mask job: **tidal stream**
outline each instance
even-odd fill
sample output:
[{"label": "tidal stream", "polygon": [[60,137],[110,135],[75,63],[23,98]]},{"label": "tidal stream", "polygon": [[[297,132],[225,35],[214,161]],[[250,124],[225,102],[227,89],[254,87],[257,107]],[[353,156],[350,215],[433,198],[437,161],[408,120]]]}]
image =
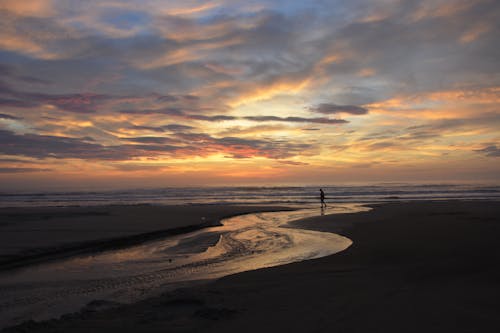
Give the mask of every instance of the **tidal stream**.
[{"label": "tidal stream", "polygon": [[[29,319],[40,320],[57,317],[65,313],[78,311],[92,300],[103,300],[124,303],[134,302],[191,283],[213,279],[240,272],[327,256],[344,250],[352,244],[351,240],[336,234],[292,228],[287,225],[292,221],[319,215],[318,207],[292,211],[257,213],[232,217],[222,221],[223,226],[212,227],[123,249],[82,256],[31,266],[13,271],[7,271],[0,274],[0,328],[16,324]],[[345,204],[327,210],[324,214],[353,213],[369,209],[355,204]]]}]

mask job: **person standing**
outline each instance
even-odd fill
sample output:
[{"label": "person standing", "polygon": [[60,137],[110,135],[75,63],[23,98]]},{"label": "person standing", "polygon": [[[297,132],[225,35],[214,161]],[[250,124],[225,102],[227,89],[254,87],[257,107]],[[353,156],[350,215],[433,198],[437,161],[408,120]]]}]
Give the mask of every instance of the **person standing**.
[{"label": "person standing", "polygon": [[320,196],[321,204],[321,208],[326,208],[327,206],[325,202],[325,195],[323,190],[321,188],[320,190]]}]

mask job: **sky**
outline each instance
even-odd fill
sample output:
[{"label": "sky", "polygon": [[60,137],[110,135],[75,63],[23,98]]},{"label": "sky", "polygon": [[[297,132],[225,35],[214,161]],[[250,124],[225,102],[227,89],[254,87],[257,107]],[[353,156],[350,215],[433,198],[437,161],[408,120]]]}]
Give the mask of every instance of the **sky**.
[{"label": "sky", "polygon": [[0,0],[0,190],[115,188],[244,185],[301,185],[376,182],[500,182],[500,2],[493,0],[268,1],[264,0],[159,1]]}]

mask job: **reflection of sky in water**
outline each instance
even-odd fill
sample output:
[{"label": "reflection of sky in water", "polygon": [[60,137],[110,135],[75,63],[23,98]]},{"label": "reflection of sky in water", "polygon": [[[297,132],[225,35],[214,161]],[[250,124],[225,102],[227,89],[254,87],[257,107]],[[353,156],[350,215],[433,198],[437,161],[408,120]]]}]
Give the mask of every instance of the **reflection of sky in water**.
[{"label": "reflection of sky in water", "polygon": [[[34,293],[43,297],[18,308],[14,306],[9,313],[15,313],[25,307],[64,302],[64,297],[71,295],[70,307],[76,310],[91,299],[107,299],[119,301],[132,301],[164,291],[167,284],[171,290],[176,283],[190,281],[211,279],[247,270],[273,266],[329,255],[343,250],[352,244],[350,240],[337,234],[282,227],[291,221],[321,214],[319,208],[295,211],[277,212],[251,214],[230,218],[223,221],[223,226],[204,229],[191,233],[144,244],[125,249],[67,259],[62,261],[30,267],[0,276],[0,305],[21,299],[29,299]],[[326,210],[326,214],[352,212],[368,209],[351,204]],[[0,320],[8,319],[8,313],[0,316]]]}]

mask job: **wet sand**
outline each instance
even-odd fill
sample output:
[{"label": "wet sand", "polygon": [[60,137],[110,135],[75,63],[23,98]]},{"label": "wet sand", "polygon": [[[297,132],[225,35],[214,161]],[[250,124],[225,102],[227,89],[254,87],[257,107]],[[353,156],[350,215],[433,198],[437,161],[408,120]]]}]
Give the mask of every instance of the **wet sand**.
[{"label": "wet sand", "polygon": [[[104,300],[108,302],[131,304],[191,284],[212,280],[235,273],[327,256],[344,250],[352,244],[350,239],[331,233],[286,227],[291,221],[317,216],[320,212],[316,207],[291,211],[263,212],[240,215],[221,220],[221,226],[203,228],[192,232],[150,241],[125,248],[80,255],[55,261],[42,263],[0,273],[0,328],[15,325],[27,320],[46,320],[77,311],[93,300]],[[344,205],[328,212],[332,213],[364,211],[368,209],[359,205]]]},{"label": "wet sand", "polygon": [[[298,227],[339,233],[353,240],[353,245],[343,252],[327,257],[227,276],[209,284],[179,290],[127,306],[95,301],[80,313],[66,316],[61,319],[40,323],[28,322],[12,330],[32,332],[234,332],[276,331],[285,332],[498,332],[500,328],[500,218],[500,205],[496,202],[454,202],[396,203],[376,206],[372,212],[316,217],[294,223]],[[108,307],[112,309],[96,311]]]},{"label": "wet sand", "polygon": [[258,206],[202,205],[168,206],[133,205],[127,206],[65,207],[5,208],[0,209],[0,270],[81,254],[125,247],[168,236],[190,232],[202,228],[218,225],[222,218],[253,212],[289,209],[285,207]]}]

